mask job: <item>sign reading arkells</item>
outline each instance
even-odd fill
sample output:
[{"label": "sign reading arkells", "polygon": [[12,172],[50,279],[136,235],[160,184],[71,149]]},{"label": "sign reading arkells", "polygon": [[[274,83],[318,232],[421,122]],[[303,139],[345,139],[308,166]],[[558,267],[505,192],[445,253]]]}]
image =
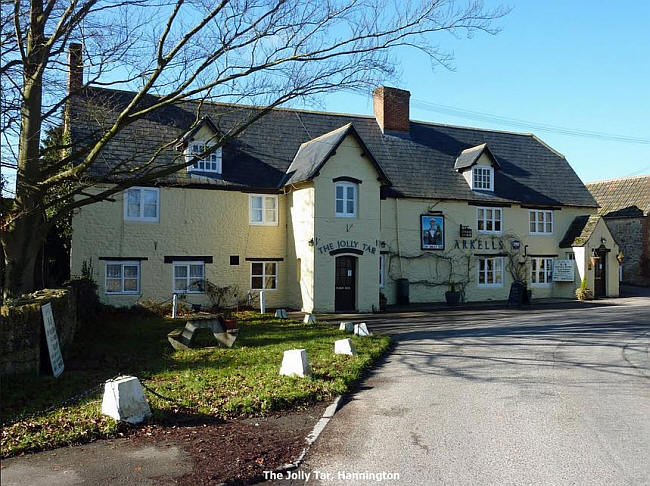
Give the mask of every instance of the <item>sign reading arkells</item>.
[{"label": "sign reading arkells", "polygon": [[421,250],[444,250],[444,216],[440,215],[421,215]]},{"label": "sign reading arkells", "polygon": [[560,282],[573,282],[575,278],[574,272],[575,270],[575,261],[571,260],[555,260],[553,267],[553,281]]},{"label": "sign reading arkells", "polygon": [[61,352],[53,315],[51,305],[52,304],[48,303],[41,307],[45,333],[50,359],[52,370],[54,377],[57,377],[61,375],[64,369],[64,364]]}]

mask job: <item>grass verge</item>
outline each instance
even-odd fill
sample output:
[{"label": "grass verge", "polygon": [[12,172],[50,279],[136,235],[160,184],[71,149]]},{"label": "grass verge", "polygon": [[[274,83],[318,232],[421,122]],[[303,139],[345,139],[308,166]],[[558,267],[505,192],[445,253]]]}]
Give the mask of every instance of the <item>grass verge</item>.
[{"label": "grass verge", "polygon": [[[2,378],[2,428],[1,451],[2,457],[91,441],[98,438],[113,437],[123,433],[123,426],[100,413],[103,381],[120,374],[131,374],[139,377],[146,386],[165,398],[146,391],[155,423],[174,423],[210,421],[245,416],[262,415],[327,399],[347,391],[361,376],[389,347],[390,339],[384,335],[367,338],[352,337],[359,356],[333,355],[333,342],[345,336],[343,332],[325,324],[307,325],[293,321],[282,321],[252,313],[240,313],[240,334],[232,350],[211,347],[175,352],[167,341],[166,334],[183,323],[154,316],[119,312],[104,314],[80,332],[66,360],[66,371],[58,379],[42,376],[11,376]],[[306,348],[314,377],[307,379],[278,376],[284,350]],[[212,336],[202,336],[208,344]],[[40,412],[50,407],[54,408],[46,413]]]}]

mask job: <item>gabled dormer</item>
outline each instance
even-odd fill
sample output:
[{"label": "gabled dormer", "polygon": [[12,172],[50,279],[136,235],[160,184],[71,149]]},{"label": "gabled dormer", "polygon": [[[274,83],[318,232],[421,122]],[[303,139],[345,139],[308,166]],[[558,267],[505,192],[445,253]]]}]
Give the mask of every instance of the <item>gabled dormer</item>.
[{"label": "gabled dormer", "polygon": [[208,116],[204,116],[191,130],[184,134],[179,143],[179,149],[183,150],[184,156],[187,162],[196,159],[193,164],[187,167],[187,172],[203,175],[222,175],[222,146],[205,155],[217,142],[220,136],[215,124],[211,120]]},{"label": "gabled dormer", "polygon": [[472,190],[494,192],[495,171],[500,169],[500,165],[486,143],[468,148],[462,151],[455,161],[454,169],[461,173]]}]

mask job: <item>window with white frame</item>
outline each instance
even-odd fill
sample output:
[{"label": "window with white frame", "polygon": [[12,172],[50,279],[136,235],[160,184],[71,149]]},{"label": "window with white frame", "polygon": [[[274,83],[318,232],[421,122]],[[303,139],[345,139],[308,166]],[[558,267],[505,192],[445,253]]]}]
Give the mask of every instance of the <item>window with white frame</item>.
[{"label": "window with white frame", "polygon": [[538,286],[551,285],[552,283],[553,258],[541,257],[535,257],[531,259],[531,284]]},{"label": "window with white frame", "polygon": [[262,290],[277,289],[277,262],[251,262],[251,289],[256,290]]},{"label": "window with white frame", "polygon": [[565,256],[567,260],[575,260],[575,254],[572,252],[565,252]]},{"label": "window with white frame", "polygon": [[477,210],[477,228],[479,233],[501,233],[503,224],[503,212],[501,208],[478,207]]},{"label": "window with white frame", "polygon": [[529,212],[530,234],[544,234],[548,235],[553,234],[553,211],[549,210],[530,210]]},{"label": "window with white frame", "polygon": [[249,224],[254,225],[269,225],[273,226],[278,225],[278,195],[249,195]]},{"label": "window with white frame", "polygon": [[337,182],[335,185],[335,215],[338,217],[356,217],[357,213],[357,184],[346,182]]},{"label": "window with white frame", "polygon": [[187,162],[196,157],[200,157],[191,165],[187,167],[187,171],[208,172],[222,174],[222,148],[220,147],[206,156],[201,156],[206,150],[210,148],[210,145],[202,141],[193,141],[189,143],[185,154]]},{"label": "window with white frame", "polygon": [[111,261],[106,263],[105,282],[105,294],[138,294],[140,291],[140,261]]},{"label": "window with white frame", "polygon": [[479,260],[478,271],[479,269],[478,278],[478,287],[502,287],[504,280],[504,257],[480,257]]},{"label": "window with white frame", "polygon": [[188,262],[182,261],[184,262],[173,262],[173,293],[203,293],[205,290],[205,263],[200,261]]},{"label": "window with white frame", "polygon": [[380,254],[379,263],[379,288],[384,288],[385,286],[385,267],[386,255],[384,254]]},{"label": "window with white frame", "polygon": [[137,187],[133,187],[125,190],[124,205],[124,220],[157,222],[159,219],[160,193],[159,188]]},{"label": "window with white frame", "polygon": [[472,189],[488,190],[493,191],[493,168],[489,167],[484,167],[480,166],[478,167],[474,167],[472,171]]}]

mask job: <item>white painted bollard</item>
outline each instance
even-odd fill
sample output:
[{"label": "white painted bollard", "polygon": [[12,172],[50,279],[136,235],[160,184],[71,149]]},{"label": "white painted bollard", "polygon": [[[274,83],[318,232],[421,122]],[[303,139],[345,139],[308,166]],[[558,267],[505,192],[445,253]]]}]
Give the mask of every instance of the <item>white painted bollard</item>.
[{"label": "white painted bollard", "polygon": [[280,371],[280,375],[304,377],[307,376],[312,376],[307,354],[305,349],[294,349],[292,350],[288,350],[284,352],[283,359]]},{"label": "white painted bollard", "polygon": [[265,291],[261,290],[259,293],[260,305],[260,312],[261,314],[265,314],[266,310],[265,295]]},{"label": "white painted bollard", "polygon": [[277,309],[275,312],[275,318],[286,319],[288,318],[287,313],[285,309]]},{"label": "white painted bollard", "polygon": [[105,387],[102,404],[102,413],[120,421],[124,421],[133,424],[137,424],[151,416],[151,411],[138,378],[131,376],[121,376],[114,380],[110,380],[105,383]]},{"label": "white painted bollard", "polygon": [[173,294],[172,303],[172,317],[174,320],[177,316],[177,306],[178,300],[177,302],[178,297],[177,294]]},{"label": "white painted bollard", "polygon": [[354,327],[354,334],[360,336],[371,336],[371,332],[367,329],[366,323],[359,323],[361,324],[356,324]]},{"label": "white painted bollard", "polygon": [[307,324],[312,324],[316,323],[316,317],[312,314],[306,314],[304,317],[304,318],[303,322]]},{"label": "white painted bollard", "polygon": [[341,322],[340,325],[339,330],[344,331],[347,333],[353,333],[354,331],[354,323],[352,322]]},{"label": "white painted bollard", "polygon": [[350,338],[335,341],[334,350],[335,354],[351,355],[353,356],[357,354],[355,349]]}]

